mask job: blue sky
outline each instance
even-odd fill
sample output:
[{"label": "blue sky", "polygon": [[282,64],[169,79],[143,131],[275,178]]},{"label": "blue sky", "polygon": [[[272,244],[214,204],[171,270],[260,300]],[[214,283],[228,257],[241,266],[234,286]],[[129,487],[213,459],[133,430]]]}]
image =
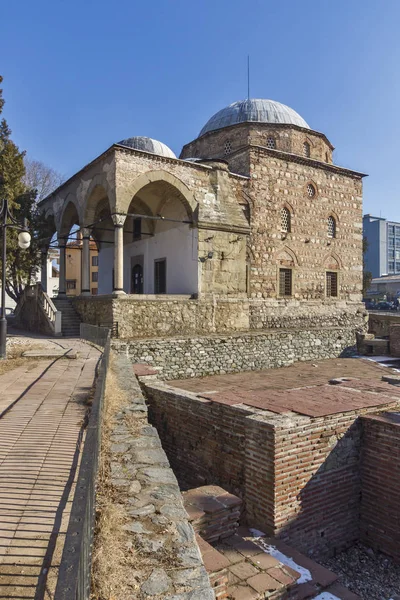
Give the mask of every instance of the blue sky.
[{"label": "blue sky", "polygon": [[400,221],[400,170],[398,166],[398,142],[400,134],[400,39],[398,33],[400,2],[393,0],[287,0],[279,3],[271,0],[204,0],[196,2],[188,0],[117,0],[113,2],[102,0],[22,0],[3,3],[1,13],[3,25],[0,40],[1,70],[6,103],[4,114],[13,132],[13,140],[33,158],[44,161],[68,177],[116,141],[134,135],[146,135],[163,141],[178,154],[183,144],[193,139],[210,116],[222,107],[247,95],[247,54],[251,56],[251,96],[278,100],[296,109],[314,129],[324,132],[336,147],[335,163],[370,174],[364,186],[364,211]]}]

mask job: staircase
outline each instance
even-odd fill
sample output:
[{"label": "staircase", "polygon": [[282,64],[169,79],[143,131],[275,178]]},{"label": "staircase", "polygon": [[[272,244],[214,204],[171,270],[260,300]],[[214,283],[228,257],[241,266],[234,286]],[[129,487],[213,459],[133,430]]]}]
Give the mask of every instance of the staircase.
[{"label": "staircase", "polygon": [[57,298],[53,298],[53,302],[57,310],[62,313],[61,326],[61,332],[64,337],[80,337],[80,325],[81,321],[78,315],[74,309],[69,299],[66,297],[62,298],[58,297]]}]

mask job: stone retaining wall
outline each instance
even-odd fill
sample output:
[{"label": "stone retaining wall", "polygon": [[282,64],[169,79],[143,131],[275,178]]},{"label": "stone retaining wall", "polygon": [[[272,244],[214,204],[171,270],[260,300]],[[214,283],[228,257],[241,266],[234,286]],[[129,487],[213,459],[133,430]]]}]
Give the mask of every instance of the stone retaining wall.
[{"label": "stone retaining wall", "polygon": [[365,328],[366,313],[362,304],[340,301],[310,301],[262,299],[263,298],[250,299],[245,296],[202,296],[198,299],[191,299],[186,296],[165,295],[161,296],[145,296],[126,295],[120,296],[77,297],[72,300],[74,307],[80,316],[83,322],[95,325],[118,323],[119,337],[123,339],[137,339],[183,335],[207,335],[215,333],[232,333],[241,331],[290,328],[297,329],[327,328],[336,327],[346,328],[354,336],[356,330]]},{"label": "stone retaining wall", "polygon": [[[113,502],[117,502],[125,511],[126,521],[123,527],[126,537],[126,546],[132,548],[134,564],[126,564],[126,576],[132,586],[132,596],[139,599],[152,598],[171,600],[214,600],[214,596],[188,516],[184,508],[178,483],[162,448],[156,429],[148,424],[146,404],[130,364],[124,356],[113,356],[111,367],[117,378],[118,386],[129,398],[128,403],[120,408],[114,418],[114,425],[111,432],[109,484],[114,488]],[[118,600],[123,598],[114,596]]]},{"label": "stone retaining wall", "polygon": [[205,337],[190,337],[138,340],[128,342],[113,340],[112,346],[115,351],[126,356],[134,363],[146,363],[158,369],[163,379],[174,379],[272,368],[289,365],[297,361],[314,360],[336,357],[353,352],[355,343],[354,332],[347,328],[332,328],[330,329],[290,330],[275,330],[257,333],[245,333],[233,335],[216,335]]}]

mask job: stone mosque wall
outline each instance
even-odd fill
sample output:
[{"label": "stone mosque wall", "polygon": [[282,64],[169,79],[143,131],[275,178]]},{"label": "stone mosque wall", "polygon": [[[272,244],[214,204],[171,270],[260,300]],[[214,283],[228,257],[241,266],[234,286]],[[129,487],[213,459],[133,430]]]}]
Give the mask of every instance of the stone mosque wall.
[{"label": "stone mosque wall", "polygon": [[[249,185],[249,191],[252,231],[249,251],[251,264],[250,297],[276,297],[278,290],[278,268],[287,266],[293,269],[293,295],[295,299],[313,300],[326,298],[325,276],[326,270],[338,272],[338,295],[341,300],[361,302],[362,280],[362,185],[361,178],[319,167],[285,160],[282,155],[274,156],[272,151],[251,148],[250,155],[252,176]],[[282,232],[280,215],[283,208],[287,208],[290,214],[290,232]],[[328,216],[333,216],[336,224],[336,237],[328,237]],[[315,189],[315,197],[309,197],[307,187],[310,183]]]}]

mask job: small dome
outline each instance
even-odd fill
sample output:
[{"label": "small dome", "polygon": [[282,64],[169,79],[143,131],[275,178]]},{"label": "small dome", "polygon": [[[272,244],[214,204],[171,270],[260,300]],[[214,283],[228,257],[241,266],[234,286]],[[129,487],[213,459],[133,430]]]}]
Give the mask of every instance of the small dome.
[{"label": "small dome", "polygon": [[172,150],[167,146],[161,142],[148,137],[137,136],[122,140],[117,144],[129,147],[134,149],[151,153],[161,156],[172,158],[176,158],[176,156]]},{"label": "small dome", "polygon": [[266,99],[248,99],[241,101],[235,102],[219,111],[212,116],[200,132],[199,137],[210,131],[216,130],[239,123],[248,122],[275,123],[291,124],[310,129],[309,125],[306,122],[298,113],[291,108],[278,102]]}]

